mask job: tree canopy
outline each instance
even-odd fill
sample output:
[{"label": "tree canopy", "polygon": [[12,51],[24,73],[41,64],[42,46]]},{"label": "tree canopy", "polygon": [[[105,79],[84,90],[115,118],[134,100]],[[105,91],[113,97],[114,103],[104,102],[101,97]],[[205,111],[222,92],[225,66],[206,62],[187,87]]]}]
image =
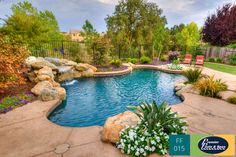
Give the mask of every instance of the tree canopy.
[{"label": "tree canopy", "polygon": [[62,39],[63,37],[60,33],[58,23],[53,13],[52,12],[47,10],[43,11],[38,11],[37,8],[33,7],[31,3],[24,1],[25,2],[20,2],[16,4],[13,4],[11,8],[12,12],[12,15],[8,17],[8,18],[4,20],[5,22],[1,30],[4,34],[6,34],[9,39],[12,39],[26,43],[28,43],[37,40],[37,41],[42,40],[51,40]]},{"label": "tree canopy", "polygon": [[121,51],[126,52],[130,50],[135,51],[135,48],[142,46],[145,47],[151,47],[152,50],[154,39],[154,33],[158,27],[163,27],[166,23],[166,18],[160,14],[162,14],[162,10],[154,3],[147,2],[146,0],[121,0],[118,5],[115,6],[115,11],[112,15],[107,17],[106,20],[108,32],[112,40],[113,45]]},{"label": "tree canopy", "polygon": [[192,47],[195,47],[199,45],[200,37],[199,29],[196,23],[192,22],[191,23],[185,26],[182,30],[183,31],[181,31],[176,34],[176,38],[177,42],[180,47],[181,50],[185,52],[189,51]]},{"label": "tree canopy", "polygon": [[203,35],[203,39],[205,42],[209,42],[210,44],[220,46],[224,46],[232,43],[236,41],[236,5],[234,4],[225,4],[222,8],[218,8],[215,13],[207,17],[207,18],[204,25],[202,33]]}]

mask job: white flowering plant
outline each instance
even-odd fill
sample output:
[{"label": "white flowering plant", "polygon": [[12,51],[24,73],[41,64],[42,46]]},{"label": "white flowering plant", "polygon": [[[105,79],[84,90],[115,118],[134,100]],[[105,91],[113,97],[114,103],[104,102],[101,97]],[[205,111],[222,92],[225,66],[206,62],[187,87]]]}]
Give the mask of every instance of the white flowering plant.
[{"label": "white flowering plant", "polygon": [[172,63],[167,65],[168,69],[173,70],[180,70],[184,69],[185,66],[181,64],[174,64]]},{"label": "white flowering plant", "polygon": [[147,156],[152,153],[155,152],[161,155],[167,154],[168,146],[169,135],[174,134],[186,134],[187,128],[187,124],[183,117],[179,117],[177,113],[171,111],[167,103],[163,103],[159,106],[154,102],[151,104],[145,103],[141,105],[136,107],[131,107],[135,109],[135,112],[140,119],[139,123],[134,127],[126,128],[120,132],[120,139],[117,143],[117,148],[121,149],[122,152],[133,156]]}]

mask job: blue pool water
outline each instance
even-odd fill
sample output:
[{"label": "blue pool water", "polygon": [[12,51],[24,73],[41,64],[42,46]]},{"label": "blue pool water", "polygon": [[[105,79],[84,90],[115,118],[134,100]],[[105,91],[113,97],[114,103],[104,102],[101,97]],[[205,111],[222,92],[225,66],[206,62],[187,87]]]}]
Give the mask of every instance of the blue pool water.
[{"label": "blue pool water", "polygon": [[63,126],[78,127],[82,127],[96,125],[103,125],[107,117],[109,117],[118,114],[127,110],[127,106],[131,106],[138,105],[145,101],[150,102],[154,100],[159,103],[164,101],[170,104],[177,104],[181,102],[180,98],[174,94],[173,88],[174,86],[174,82],[177,80],[183,79],[184,77],[180,75],[168,74],[162,72],[151,70],[136,70],[130,74],[122,76],[114,77],[88,78],[83,78],[63,83],[62,86],[66,89],[67,95],[67,99],[52,112],[49,117],[50,120],[55,123]]}]

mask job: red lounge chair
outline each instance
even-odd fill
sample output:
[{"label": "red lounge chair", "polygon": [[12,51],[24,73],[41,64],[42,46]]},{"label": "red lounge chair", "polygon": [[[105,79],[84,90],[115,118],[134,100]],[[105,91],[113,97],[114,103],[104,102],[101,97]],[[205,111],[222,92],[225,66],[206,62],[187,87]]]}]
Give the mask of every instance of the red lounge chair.
[{"label": "red lounge chair", "polygon": [[186,54],[183,62],[181,63],[184,64],[190,64],[192,59],[192,55],[190,54]]},{"label": "red lounge chair", "polygon": [[196,59],[195,65],[203,65],[204,63],[204,56],[202,55],[198,55],[197,54]]}]

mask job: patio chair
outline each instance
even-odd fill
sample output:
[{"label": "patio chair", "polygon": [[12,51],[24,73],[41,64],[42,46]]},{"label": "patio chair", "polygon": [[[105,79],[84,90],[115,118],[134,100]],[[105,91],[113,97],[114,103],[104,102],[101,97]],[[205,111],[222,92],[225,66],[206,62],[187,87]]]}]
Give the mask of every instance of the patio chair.
[{"label": "patio chair", "polygon": [[204,56],[202,55],[198,55],[197,54],[196,59],[195,65],[203,65],[204,63]]},{"label": "patio chair", "polygon": [[186,54],[184,60],[183,62],[182,60],[182,64],[191,64],[192,59],[192,55],[190,54]]}]

